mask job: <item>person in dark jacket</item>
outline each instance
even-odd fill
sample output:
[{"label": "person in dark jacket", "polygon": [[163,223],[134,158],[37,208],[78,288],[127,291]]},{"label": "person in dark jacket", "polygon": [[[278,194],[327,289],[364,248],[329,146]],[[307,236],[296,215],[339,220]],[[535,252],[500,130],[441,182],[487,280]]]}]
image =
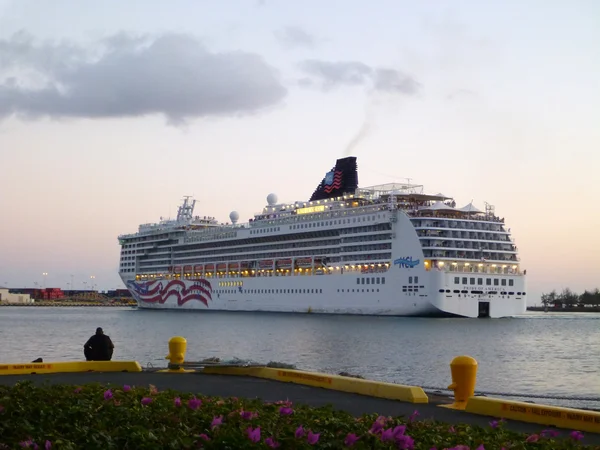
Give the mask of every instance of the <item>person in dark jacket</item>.
[{"label": "person in dark jacket", "polygon": [[109,336],[104,334],[102,328],[98,327],[96,330],[96,334],[90,337],[88,341],[84,345],[84,353],[87,361],[110,361],[113,355],[114,345]]}]

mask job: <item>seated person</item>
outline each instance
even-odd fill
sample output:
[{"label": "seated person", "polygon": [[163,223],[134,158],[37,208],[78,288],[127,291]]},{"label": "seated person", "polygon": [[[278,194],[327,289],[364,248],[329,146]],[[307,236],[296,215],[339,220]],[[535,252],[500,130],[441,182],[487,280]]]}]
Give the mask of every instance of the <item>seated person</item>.
[{"label": "seated person", "polygon": [[102,328],[96,328],[96,334],[90,337],[88,341],[84,345],[84,354],[87,361],[110,361],[112,357],[114,349],[114,345],[111,340],[110,337],[104,334]]}]

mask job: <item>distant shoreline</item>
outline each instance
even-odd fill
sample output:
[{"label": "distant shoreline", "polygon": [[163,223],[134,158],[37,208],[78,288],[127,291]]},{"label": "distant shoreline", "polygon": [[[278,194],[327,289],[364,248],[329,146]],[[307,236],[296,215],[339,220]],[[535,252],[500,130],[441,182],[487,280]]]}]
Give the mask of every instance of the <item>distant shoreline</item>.
[{"label": "distant shoreline", "polygon": [[587,307],[583,308],[579,307],[559,307],[557,308],[553,307],[535,306],[530,306],[532,307],[527,307],[527,311],[548,312],[568,312],[591,313],[600,313],[600,307]]},{"label": "distant shoreline", "polygon": [[85,302],[63,301],[37,301],[34,303],[0,303],[0,307],[63,307],[61,308],[70,307],[105,307],[109,308],[122,307],[136,307],[137,303],[134,301],[130,303],[115,303],[93,302]]}]

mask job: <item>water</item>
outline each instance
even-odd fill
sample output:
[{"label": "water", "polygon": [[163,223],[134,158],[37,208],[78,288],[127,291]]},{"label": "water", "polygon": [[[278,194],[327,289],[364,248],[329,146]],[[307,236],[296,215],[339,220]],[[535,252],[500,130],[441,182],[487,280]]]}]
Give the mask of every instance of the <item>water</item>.
[{"label": "water", "polygon": [[[600,357],[600,314],[572,314],[538,313],[512,319],[484,320],[367,317],[220,312],[150,311],[122,308],[75,308],[1,307],[0,312],[0,339],[2,343],[1,362],[29,362],[41,356],[45,361],[83,359],[83,344],[100,325],[116,344],[114,359],[136,359],[142,366],[165,367],[169,337],[183,335],[188,341],[187,361],[197,361],[214,355],[223,359],[237,358],[265,363],[272,361],[294,364],[301,369],[336,373],[342,370],[372,379],[419,385],[446,387],[450,384],[449,364],[453,357],[464,354],[472,356],[479,362],[477,389],[482,391],[600,397],[600,377],[597,370]],[[546,400],[552,404],[600,409],[600,402],[571,402]]]}]

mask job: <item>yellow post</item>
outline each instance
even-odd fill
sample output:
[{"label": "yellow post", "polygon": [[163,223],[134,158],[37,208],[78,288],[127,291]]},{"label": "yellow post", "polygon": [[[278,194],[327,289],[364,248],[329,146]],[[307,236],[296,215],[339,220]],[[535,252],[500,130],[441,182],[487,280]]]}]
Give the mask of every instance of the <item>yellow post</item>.
[{"label": "yellow post", "polygon": [[476,377],[478,364],[476,360],[469,356],[458,356],[453,359],[450,365],[451,369],[452,384],[447,388],[454,391],[454,403],[451,405],[443,405],[446,407],[461,410],[465,410],[468,399],[474,395],[476,383]]},{"label": "yellow post", "polygon": [[182,366],[186,352],[187,342],[185,338],[180,336],[175,336],[170,339],[168,344],[169,348],[169,354],[164,358],[169,360],[168,369],[159,371],[160,372],[177,373],[181,373],[192,372],[195,370],[185,370]]}]

